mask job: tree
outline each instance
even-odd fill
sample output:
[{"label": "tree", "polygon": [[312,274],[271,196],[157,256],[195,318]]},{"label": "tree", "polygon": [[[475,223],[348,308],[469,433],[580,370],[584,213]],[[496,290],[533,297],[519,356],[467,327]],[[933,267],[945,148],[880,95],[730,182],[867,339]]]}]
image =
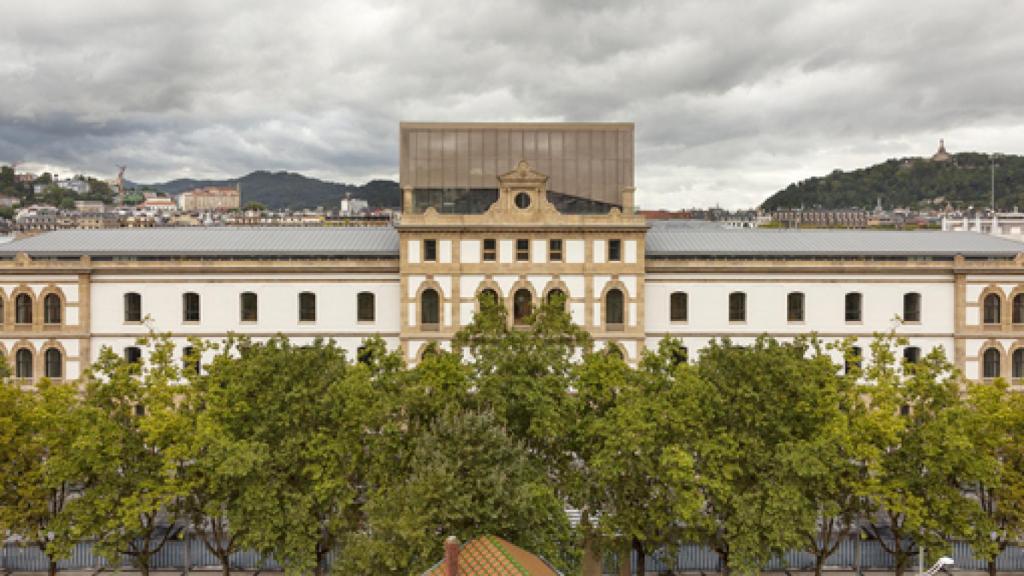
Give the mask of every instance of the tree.
[{"label": "tree", "polygon": [[791,548],[804,546],[807,533],[815,528],[819,504],[807,495],[807,474],[823,474],[829,469],[821,454],[830,437],[829,431],[842,424],[839,395],[835,385],[835,366],[816,341],[799,338],[791,343],[780,343],[768,337],[759,337],[751,346],[739,347],[728,340],[714,341],[702,352],[697,370],[681,372],[683,395],[692,399],[696,419],[693,429],[693,449],[698,485],[705,504],[701,514],[691,527],[693,533],[708,543],[723,559],[726,572],[755,573],[772,557]]},{"label": "tree", "polygon": [[871,396],[870,405],[862,417],[865,434],[873,445],[872,458],[866,462],[868,473],[864,491],[873,516],[864,529],[894,557],[896,576],[902,576],[922,546],[926,546],[934,557],[948,547],[947,538],[951,536],[974,538],[971,517],[973,505],[961,489],[961,483],[973,480],[974,455],[967,426],[967,413],[960,399],[962,380],[941,349],[936,348],[917,362],[897,362],[896,350],[906,344],[905,339],[885,334],[876,338],[871,347],[872,360],[864,370],[862,392]]},{"label": "tree", "polygon": [[361,565],[350,569],[348,573],[397,574],[422,573],[442,555],[442,540],[445,535],[454,535],[465,541],[484,534],[497,534],[558,562],[561,545],[567,541],[568,525],[562,503],[541,467],[531,458],[523,445],[510,436],[493,414],[461,410],[458,406],[448,406],[427,427],[411,437],[408,458],[391,479],[372,494],[366,506],[369,538],[359,538],[347,548]]},{"label": "tree", "polygon": [[36,390],[25,390],[6,380],[0,385],[0,528],[21,536],[26,544],[35,546],[48,558],[48,574],[56,574],[58,560],[67,556],[74,541],[65,511],[66,505],[78,485],[72,471],[66,465],[76,434],[74,419],[78,404],[75,384],[57,384],[44,379],[37,385]]},{"label": "tree", "polygon": [[149,353],[145,370],[141,363],[127,361],[108,348],[102,349],[99,360],[87,372],[84,399],[76,426],[76,438],[67,464],[83,481],[83,494],[66,505],[78,536],[96,538],[95,548],[112,563],[119,564],[123,555],[127,555],[144,576],[149,574],[151,560],[173,534],[175,504],[181,496],[181,487],[174,474],[177,467],[170,450],[187,429],[175,404],[176,385],[181,374],[172,358],[174,347],[169,338],[161,336],[140,340]]},{"label": "tree", "polygon": [[296,346],[280,335],[258,344],[245,338],[229,339],[223,351],[208,366],[206,408],[214,433],[224,439],[212,448],[232,457],[218,482],[244,475],[226,501],[226,514],[230,529],[239,535],[240,543],[273,554],[289,574],[322,573],[326,556],[342,538],[358,527],[362,472],[367,456],[366,400],[373,392],[366,370],[352,371],[342,352],[331,342],[317,340],[306,346]]},{"label": "tree", "polygon": [[1012,543],[1024,541],[1024,397],[1018,392],[1012,392],[1001,378],[993,382],[978,382],[969,384],[966,400],[968,413],[967,429],[970,435],[976,478],[971,487],[975,497],[976,507],[972,521],[974,526],[972,547],[976,556],[986,559],[989,575],[997,575],[996,558]]},{"label": "tree", "polygon": [[572,504],[581,510],[585,565],[594,574],[600,567],[587,559],[601,557],[602,544],[620,542],[620,563],[628,570],[631,546],[638,553],[637,574],[644,574],[646,553],[659,547],[672,547],[679,542],[683,526],[692,520],[700,507],[700,496],[697,492],[689,443],[693,413],[690,399],[683,394],[676,377],[681,351],[678,341],[665,339],[656,353],[645,353],[639,370],[631,368],[617,355],[604,351],[586,354],[575,369],[576,409],[573,419],[574,474],[567,474]]}]

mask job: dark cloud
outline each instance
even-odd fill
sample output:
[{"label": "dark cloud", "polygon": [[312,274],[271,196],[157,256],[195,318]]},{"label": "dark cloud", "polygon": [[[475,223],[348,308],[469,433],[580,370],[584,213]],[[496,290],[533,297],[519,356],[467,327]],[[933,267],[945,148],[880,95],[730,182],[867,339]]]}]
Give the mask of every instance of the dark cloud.
[{"label": "dark cloud", "polygon": [[1010,0],[881,2],[791,1],[754,2],[653,0],[617,1],[367,2],[139,1],[114,0],[25,2],[0,0],[4,33],[0,36],[0,159],[105,175],[126,163],[132,180],[239,175],[253,169],[287,169],[348,182],[397,173],[397,125],[400,120],[631,120],[637,123],[637,179],[643,205],[676,207],[696,205],[751,206],[791,181],[841,168],[853,168],[896,156],[928,154],[940,136],[955,150],[1024,152],[1024,4]]}]

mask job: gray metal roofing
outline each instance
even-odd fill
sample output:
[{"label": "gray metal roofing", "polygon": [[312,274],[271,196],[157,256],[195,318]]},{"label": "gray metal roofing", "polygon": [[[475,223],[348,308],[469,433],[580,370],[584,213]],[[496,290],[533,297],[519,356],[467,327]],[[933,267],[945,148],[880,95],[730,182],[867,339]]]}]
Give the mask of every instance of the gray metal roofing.
[{"label": "gray metal roofing", "polygon": [[398,234],[392,226],[378,227],[166,227],[85,230],[73,229],[48,232],[0,245],[0,257],[26,252],[31,256],[53,257],[86,255],[104,257],[177,257],[222,256],[233,257],[271,256],[294,257],[396,257],[398,253]]},{"label": "gray metal roofing", "polygon": [[[181,227],[52,231],[0,245],[0,259],[21,252],[38,257],[75,257],[84,255],[102,257],[397,257],[399,249],[397,230],[389,227]],[[969,257],[1012,257],[1024,250],[1024,243],[977,233],[926,231],[808,230],[733,229],[666,225],[654,222],[646,235],[646,256],[653,257],[950,257],[958,255]]]},{"label": "gray metal roofing", "polygon": [[1024,250],[1024,243],[988,235],[966,232],[920,231],[832,230],[748,229],[698,229],[654,224],[646,236],[646,257],[653,257],[868,257],[952,257],[958,255],[969,257],[1012,257]]}]

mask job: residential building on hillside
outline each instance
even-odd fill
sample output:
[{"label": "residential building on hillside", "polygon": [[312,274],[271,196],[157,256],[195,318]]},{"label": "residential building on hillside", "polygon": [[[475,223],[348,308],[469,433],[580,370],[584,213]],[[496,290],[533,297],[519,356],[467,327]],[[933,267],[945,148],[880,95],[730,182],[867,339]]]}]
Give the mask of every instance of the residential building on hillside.
[{"label": "residential building on hillside", "polygon": [[[679,338],[692,358],[713,338],[727,337],[743,345],[766,333],[784,339],[812,332],[829,341],[852,337],[862,357],[869,358],[873,334],[891,329],[910,340],[902,355],[911,361],[940,345],[968,378],[1024,378],[1024,243],[971,232],[731,229],[682,221],[650,222],[633,210],[632,158],[614,154],[613,173],[599,182],[618,188],[617,199],[572,180],[578,157],[562,158],[560,192],[550,190],[551,177],[525,159],[516,160],[489,183],[442,164],[425,182],[402,180],[403,214],[398,225],[371,227],[292,227],[280,226],[67,230],[46,233],[0,245],[0,347],[19,378],[77,378],[104,346],[144,362],[135,340],[151,331],[170,332],[182,351],[191,337],[221,340],[231,331],[262,339],[281,333],[300,343],[330,337],[354,356],[365,338],[377,334],[413,364],[433,342],[447,349],[455,332],[472,321],[482,295],[494,296],[506,307],[510,324],[522,323],[543,299],[560,298],[574,321],[592,334],[597,346],[611,348],[633,363],[666,336]],[[553,137],[571,132],[574,143],[598,140],[632,151],[632,125],[572,124],[563,131],[551,124],[468,125],[414,124],[417,136],[401,143],[402,164],[409,162],[413,142],[419,157],[459,146],[461,129],[467,142],[505,139],[505,153],[515,133],[520,153],[546,138],[549,157]]]},{"label": "residential building on hillside", "polygon": [[200,187],[181,193],[178,198],[178,207],[185,212],[219,211],[239,209],[241,205],[240,184],[232,187]]},{"label": "residential building on hillside", "polygon": [[869,211],[854,208],[848,209],[801,209],[780,209],[775,211],[772,216],[774,220],[780,223],[784,228],[866,228],[869,223]]}]

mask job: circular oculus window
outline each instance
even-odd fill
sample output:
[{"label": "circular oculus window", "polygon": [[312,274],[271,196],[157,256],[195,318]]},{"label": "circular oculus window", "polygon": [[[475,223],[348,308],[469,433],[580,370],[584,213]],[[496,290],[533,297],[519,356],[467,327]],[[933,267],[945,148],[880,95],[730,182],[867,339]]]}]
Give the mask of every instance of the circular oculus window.
[{"label": "circular oculus window", "polygon": [[514,201],[517,208],[521,209],[525,209],[529,207],[531,203],[531,199],[529,194],[525,192],[520,192],[515,196]]}]

